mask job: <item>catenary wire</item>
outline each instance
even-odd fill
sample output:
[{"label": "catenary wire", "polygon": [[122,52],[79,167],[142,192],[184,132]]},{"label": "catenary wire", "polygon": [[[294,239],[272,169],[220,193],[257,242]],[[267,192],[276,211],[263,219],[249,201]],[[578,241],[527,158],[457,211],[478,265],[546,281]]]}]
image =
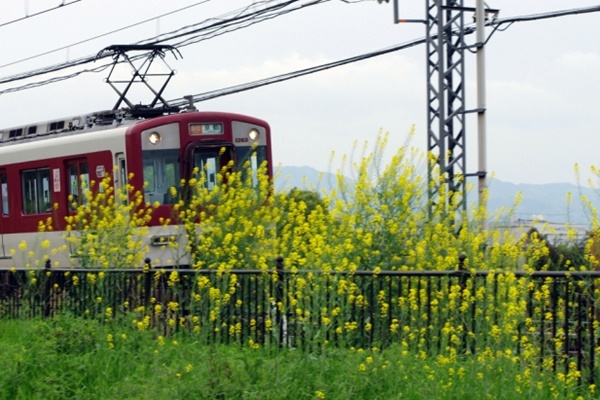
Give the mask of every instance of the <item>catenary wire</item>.
[{"label": "catenary wire", "polygon": [[[333,62],[280,75],[209,92],[193,95],[193,101],[197,102],[223,96],[237,93],[295,78],[343,65],[386,54],[396,51],[415,46],[426,42],[427,38],[421,38],[405,43],[405,44]],[[559,17],[564,16],[582,14],[600,11],[600,6],[593,6],[591,7],[556,11],[545,13],[499,19],[487,22],[486,25],[491,26],[499,26],[505,24],[511,25],[516,22],[532,21]],[[57,81],[67,79],[85,72],[97,72],[96,69],[92,69],[79,72],[66,77],[54,78],[50,80],[8,89],[0,92],[2,94],[26,89],[43,85]],[[474,23],[464,28],[463,34],[467,35],[475,32]],[[185,101],[174,99],[172,105],[182,105],[187,104],[187,100]],[[106,68],[111,64],[108,64],[98,68]],[[491,38],[491,34],[486,40],[486,43]],[[0,83],[6,83],[6,81],[0,80]],[[81,60],[81,64],[88,62]],[[454,31],[453,34],[457,34],[460,32]],[[496,28],[492,34],[498,30]]]},{"label": "catenary wire", "polygon": [[[223,96],[237,93],[253,89],[288,80],[322,71],[379,56],[413,47],[422,44],[426,42],[426,38],[420,38],[395,46],[340,60],[279,75],[230,87],[197,94],[192,96],[192,101],[195,103]],[[168,102],[170,105],[182,107],[190,103],[188,100],[175,99]]]},{"label": "catenary wire", "polygon": [[[192,98],[195,103],[241,92],[246,91],[303,76],[371,58],[380,56],[426,43],[427,38],[420,38],[392,47],[332,62],[279,75],[221,89],[215,90],[193,95]],[[497,31],[503,31],[516,22],[532,21],[585,13],[597,12],[600,11],[600,5],[586,8],[558,11],[547,13],[498,19],[486,22],[486,25],[495,27],[487,38],[485,44],[490,40],[492,35]],[[463,31],[463,35],[469,35],[476,31],[474,23],[465,27]],[[189,103],[187,100],[175,99],[168,102],[176,106],[184,106]],[[454,35],[460,33],[456,30],[451,33]],[[503,29],[499,29],[503,25],[508,25]],[[432,39],[437,37],[437,35],[432,35]]]},{"label": "catenary wire", "polygon": [[53,11],[55,11],[69,5],[82,1],[83,0],[73,0],[73,1],[66,3],[64,1],[58,6],[44,10],[19,18],[12,20],[6,22],[0,23],[0,28],[11,24],[15,23],[37,16]]},{"label": "catenary wire", "polygon": [[203,0],[188,6],[183,7],[173,11],[140,21],[115,30],[110,31],[102,34],[60,47],[37,54],[5,64],[0,65],[0,69],[34,59],[50,54],[76,46],[88,42],[119,32],[165,17],[174,14],[178,13],[211,1],[212,0]]},{"label": "catenary wire", "polygon": [[[0,84],[3,84],[34,77],[97,61],[103,58],[111,57],[114,55],[106,52],[101,55],[92,55],[79,58],[74,60],[53,65],[48,67],[0,78]],[[259,16],[264,19],[254,21],[254,23],[262,21],[268,17],[272,18],[286,14],[290,10],[280,10],[281,4],[252,12],[243,15],[245,21]],[[33,85],[29,84],[0,91],[0,94],[22,90],[26,88],[41,86],[46,82],[51,83],[56,81],[56,77],[46,81],[38,82]],[[216,22],[207,28],[221,27],[227,23],[239,24],[241,16],[236,17]],[[300,0],[290,0],[282,4],[286,6],[298,2]],[[133,56],[129,58],[135,60],[141,58],[145,58],[145,55]],[[328,0],[314,0],[311,4],[319,4]],[[303,5],[298,6],[291,11],[301,9]],[[94,71],[97,69],[92,69],[81,72],[87,72]],[[276,13],[272,17],[270,12]],[[112,61],[110,64],[105,64],[104,66],[112,65]],[[157,41],[149,44],[157,44]],[[146,41],[137,43],[148,43]],[[231,28],[228,32],[234,31]],[[238,28],[246,27],[247,25]]]}]

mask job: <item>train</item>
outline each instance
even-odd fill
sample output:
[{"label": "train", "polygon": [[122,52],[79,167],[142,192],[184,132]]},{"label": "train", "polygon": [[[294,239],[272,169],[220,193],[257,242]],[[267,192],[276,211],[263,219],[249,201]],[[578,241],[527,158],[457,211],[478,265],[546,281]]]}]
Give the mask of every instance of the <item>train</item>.
[{"label": "train", "polygon": [[[74,213],[73,204],[92,181],[100,181],[111,173],[111,183],[117,190],[126,184],[143,193],[144,202],[155,205],[146,240],[149,250],[144,259],[153,261],[156,266],[167,266],[174,261],[161,244],[170,234],[160,222],[175,215],[171,187],[180,187],[180,182],[191,177],[196,168],[206,170],[206,185],[216,185],[216,173],[227,164],[233,162],[234,167],[249,159],[252,170],[266,162],[268,175],[272,177],[271,134],[269,124],[261,119],[236,113],[199,111],[191,104],[175,113],[155,113],[131,108],[96,112],[9,128],[0,130],[0,268],[21,268],[26,266],[18,255],[27,247],[40,242],[40,222],[52,217],[54,226],[51,232],[44,232],[44,236],[54,248],[64,242],[67,218]],[[67,252],[51,256],[53,265],[64,267],[78,267],[78,260]]]}]

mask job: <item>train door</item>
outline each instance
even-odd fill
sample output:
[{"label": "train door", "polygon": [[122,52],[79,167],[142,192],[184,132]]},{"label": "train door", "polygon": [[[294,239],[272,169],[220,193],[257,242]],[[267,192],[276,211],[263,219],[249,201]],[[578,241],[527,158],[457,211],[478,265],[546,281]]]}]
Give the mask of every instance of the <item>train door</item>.
[{"label": "train door", "polygon": [[220,162],[218,155],[207,151],[197,151],[194,156],[194,166],[198,168],[198,171],[204,171],[206,177],[205,186],[210,190],[215,186],[217,181],[216,179],[217,173],[220,169]]},{"label": "train door", "polygon": [[9,214],[7,174],[5,170],[0,170],[0,259],[5,258],[11,258],[6,252],[4,243],[5,227],[8,221]]},{"label": "train door", "polygon": [[227,167],[234,158],[234,150],[232,146],[227,146],[218,145],[214,146],[198,146],[193,149],[193,164],[191,165],[192,171],[196,170],[201,172],[205,177],[204,186],[210,190],[218,183],[217,174]]},{"label": "train door", "polygon": [[114,175],[115,191],[118,192],[122,188],[127,187],[128,181],[128,177],[126,165],[126,161],[124,153],[116,153],[114,162],[117,167],[117,169]]},{"label": "train door", "polygon": [[85,191],[90,189],[89,165],[86,159],[79,159],[75,160],[68,160],[65,164],[67,175],[68,186],[67,190],[68,202],[70,211],[75,211],[77,207],[85,203],[86,199]]}]

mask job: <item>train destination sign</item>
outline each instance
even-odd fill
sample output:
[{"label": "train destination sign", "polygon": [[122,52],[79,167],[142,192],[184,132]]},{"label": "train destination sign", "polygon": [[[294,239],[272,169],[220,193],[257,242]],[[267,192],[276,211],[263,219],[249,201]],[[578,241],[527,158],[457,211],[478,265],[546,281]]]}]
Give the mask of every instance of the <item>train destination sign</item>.
[{"label": "train destination sign", "polygon": [[189,135],[219,135],[224,133],[223,128],[223,123],[191,123],[189,126]]}]

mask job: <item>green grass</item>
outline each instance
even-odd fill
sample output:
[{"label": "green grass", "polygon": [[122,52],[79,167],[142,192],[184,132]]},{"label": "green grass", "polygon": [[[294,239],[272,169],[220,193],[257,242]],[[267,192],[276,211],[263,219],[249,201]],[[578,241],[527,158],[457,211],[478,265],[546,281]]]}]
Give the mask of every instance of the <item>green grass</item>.
[{"label": "green grass", "polygon": [[207,346],[197,337],[188,333],[162,338],[154,331],[138,331],[127,324],[101,324],[92,320],[59,317],[53,320],[16,321],[0,319],[0,399],[296,399],[374,399],[505,399],[594,398],[587,384],[578,387],[551,373],[528,369],[504,356],[480,358],[476,355],[453,359],[432,359],[398,346],[381,351],[377,349],[347,349],[325,348],[317,352],[308,353],[288,348],[229,345]]}]

